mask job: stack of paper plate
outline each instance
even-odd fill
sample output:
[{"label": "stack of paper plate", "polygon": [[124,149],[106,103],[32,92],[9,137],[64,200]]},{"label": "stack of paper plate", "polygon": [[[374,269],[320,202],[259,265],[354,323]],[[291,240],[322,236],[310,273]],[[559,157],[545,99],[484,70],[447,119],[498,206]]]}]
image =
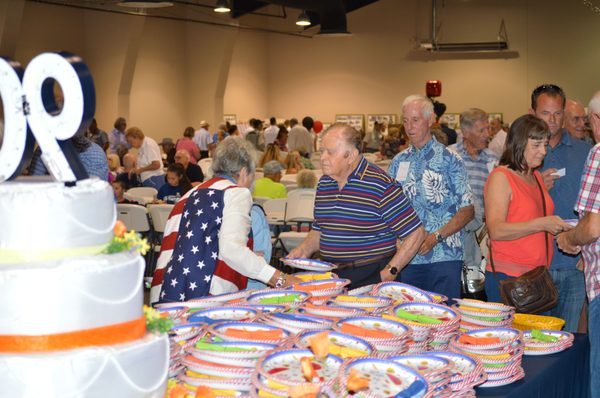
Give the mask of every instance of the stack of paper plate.
[{"label": "stack of paper plate", "polygon": [[331,298],[327,303],[327,305],[333,305],[357,309],[370,312],[370,313],[375,314],[386,312],[389,307],[393,304],[393,300],[387,297],[366,295],[339,295]]},{"label": "stack of paper plate", "polygon": [[480,329],[467,332],[460,336],[456,336],[450,343],[451,347],[458,352],[477,357],[481,361],[488,376],[488,381],[480,386],[483,387],[492,387],[509,384],[524,377],[524,372],[521,366],[523,351],[523,335],[521,331],[509,328],[488,328],[486,329]]},{"label": "stack of paper plate", "polygon": [[[525,347],[524,351],[524,355],[530,355],[534,356],[554,354],[572,346],[574,339],[574,335],[571,333],[563,331],[549,330],[541,330],[537,331],[525,331],[523,335],[523,339]],[[540,337],[539,333],[543,334]]]},{"label": "stack of paper plate", "polygon": [[211,339],[204,339],[196,343],[196,347],[190,349],[188,355],[181,361],[187,368],[185,374],[179,376],[179,380],[190,386],[195,387],[201,385],[209,387],[215,390],[221,390],[221,395],[251,391],[251,376],[257,364],[258,359],[278,346],[275,344],[255,342],[234,341],[218,342]]},{"label": "stack of paper plate", "polygon": [[362,315],[366,311],[356,308],[351,308],[342,306],[328,305],[318,305],[307,302],[302,307],[297,309],[296,312],[306,314],[322,317],[329,319],[336,320],[341,318],[345,318],[349,317]]},{"label": "stack of paper plate", "polygon": [[190,323],[174,325],[169,332],[170,350],[170,369],[169,376],[173,377],[179,374],[184,369],[184,365],[180,362],[185,356],[186,350],[193,346],[198,339],[203,336],[206,331],[205,327],[205,323],[198,322],[196,323]]},{"label": "stack of paper plate", "polygon": [[338,357],[330,354],[321,359],[316,357],[310,349],[284,349],[272,351],[259,360],[255,369],[256,377],[254,377],[255,387],[260,390],[265,388],[279,390],[287,392],[290,387],[298,386],[306,383],[310,383],[320,387],[331,386],[335,383],[343,361]]},{"label": "stack of paper plate", "polygon": [[450,373],[452,373],[448,387],[452,392],[451,396],[464,397],[475,396],[474,388],[487,380],[487,375],[480,361],[476,358],[459,353],[451,352],[433,352],[423,353],[423,355],[442,358],[450,361],[451,365]]},{"label": "stack of paper plate", "polygon": [[358,391],[354,391],[355,395],[366,398],[395,397],[412,397],[416,398],[432,396],[429,385],[426,379],[416,371],[395,361],[379,358],[367,357],[349,361],[343,366],[339,379],[338,396],[348,396],[353,384],[352,379],[357,379],[364,380],[364,386]]},{"label": "stack of paper plate", "polygon": [[298,308],[311,297],[311,294],[303,291],[283,289],[267,289],[253,293],[246,298],[247,303],[287,305],[290,308]]},{"label": "stack of paper plate", "polygon": [[406,344],[410,338],[412,332],[410,328],[397,321],[375,317],[362,316],[360,317],[352,317],[339,320],[333,324],[333,329],[339,332],[351,335],[365,340],[372,344],[378,351],[381,354],[385,356],[390,355],[398,355],[408,351]]},{"label": "stack of paper plate", "polygon": [[339,295],[345,292],[345,287],[352,282],[348,279],[323,279],[319,280],[298,283],[289,289],[306,292],[312,294],[311,302],[318,304],[324,303],[329,297]]},{"label": "stack of paper plate", "polygon": [[344,333],[331,330],[326,331],[307,331],[299,334],[294,341],[294,345],[299,348],[310,348],[311,344],[311,339],[320,334],[321,333],[325,333],[328,341],[328,352],[344,359],[359,357],[364,357],[375,353],[375,349],[372,344],[364,339]]},{"label": "stack of paper plate", "polygon": [[441,397],[450,395],[452,391],[448,385],[453,374],[451,370],[453,366],[452,362],[446,358],[418,354],[416,355],[402,355],[394,357],[390,357],[389,359],[411,368],[423,376],[427,381],[431,387],[432,395]]},{"label": "stack of paper plate", "polygon": [[433,302],[432,296],[424,291],[411,285],[399,282],[383,282],[376,285],[373,289],[372,294],[392,298],[396,303],[415,302]]},{"label": "stack of paper plate", "polygon": [[171,319],[175,324],[182,323],[186,322],[187,311],[187,307],[182,305],[179,303],[164,303],[156,306],[156,309],[162,317],[167,317]]},{"label": "stack of paper plate", "polygon": [[320,280],[327,279],[339,279],[338,275],[332,272],[328,271],[307,271],[303,272],[294,273],[293,275],[304,282]]},{"label": "stack of paper plate", "polygon": [[313,316],[308,314],[294,313],[271,313],[269,314],[265,314],[260,320],[266,324],[276,326],[289,331],[294,334],[309,330],[322,330],[331,328],[333,320],[322,317]]},{"label": "stack of paper plate", "polygon": [[348,289],[347,295],[355,296],[364,295],[370,295],[373,289],[376,285],[374,284],[370,284],[368,285],[363,286],[349,290]]},{"label": "stack of paper plate", "polygon": [[235,306],[231,306],[229,307],[215,307],[197,311],[188,315],[187,322],[202,322],[210,325],[218,322],[229,321],[251,322],[257,319],[260,314],[259,310],[247,307]]},{"label": "stack of paper plate", "polygon": [[394,307],[390,312],[391,315],[397,317],[398,321],[410,326],[413,330],[413,339],[416,340],[417,333],[428,334],[427,346],[425,347],[418,344],[412,346],[409,352],[414,353],[431,350],[445,350],[450,339],[458,333],[460,319],[460,315],[449,307],[443,304],[413,302],[400,304]]},{"label": "stack of paper plate", "polygon": [[493,327],[510,327],[514,319],[514,308],[500,303],[486,302],[469,299],[454,299],[457,303],[452,307],[461,314],[461,319],[460,328],[464,331]]}]

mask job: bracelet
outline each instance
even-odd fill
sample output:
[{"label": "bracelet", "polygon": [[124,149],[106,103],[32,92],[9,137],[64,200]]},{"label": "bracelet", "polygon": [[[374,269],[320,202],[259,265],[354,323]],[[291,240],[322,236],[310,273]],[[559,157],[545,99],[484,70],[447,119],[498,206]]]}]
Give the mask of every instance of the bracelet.
[{"label": "bracelet", "polygon": [[285,273],[281,272],[279,276],[274,285],[274,288],[280,288],[284,287],[287,276]]}]

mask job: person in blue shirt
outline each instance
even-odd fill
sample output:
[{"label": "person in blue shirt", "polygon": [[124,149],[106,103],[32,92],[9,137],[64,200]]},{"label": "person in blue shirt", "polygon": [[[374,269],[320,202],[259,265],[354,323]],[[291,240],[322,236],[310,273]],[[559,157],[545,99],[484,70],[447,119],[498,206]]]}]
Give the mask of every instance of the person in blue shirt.
[{"label": "person in blue shirt", "polygon": [[[582,140],[572,137],[563,127],[566,99],[565,94],[561,88],[552,84],[538,86],[532,93],[530,113],[543,120],[547,123],[551,134],[547,151],[541,171],[546,186],[555,205],[555,214],[566,220],[578,218],[573,209],[577,198],[581,176],[591,145]],[[546,314],[565,319],[564,331],[577,332],[578,323],[585,298],[585,286],[583,272],[576,266],[581,259],[580,255],[570,255],[559,250],[555,240],[554,245],[554,254],[550,268],[550,273],[558,291],[558,305]]]},{"label": "person in blue shirt", "polygon": [[431,128],[435,120],[433,105],[430,99],[421,95],[411,95],[404,100],[402,107],[402,120],[411,145],[393,158],[387,173],[402,185],[404,192],[424,225],[427,235],[416,255],[400,274],[401,281],[426,290],[446,295],[451,299],[460,297],[461,289],[461,272],[464,254],[463,249],[464,233],[463,228],[474,218],[474,210],[472,193],[464,163],[460,157],[433,138]]},{"label": "person in blue shirt", "polygon": [[169,204],[173,204],[188,191],[192,188],[192,186],[188,178],[182,165],[178,163],[174,163],[168,167],[167,172],[165,177],[166,183],[162,185],[158,191],[157,198]]}]

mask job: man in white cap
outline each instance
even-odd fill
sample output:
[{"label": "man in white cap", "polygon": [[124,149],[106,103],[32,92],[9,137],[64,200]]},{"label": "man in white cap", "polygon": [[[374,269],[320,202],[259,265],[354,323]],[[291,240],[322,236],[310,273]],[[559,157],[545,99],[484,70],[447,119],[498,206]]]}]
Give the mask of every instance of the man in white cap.
[{"label": "man in white cap", "polygon": [[195,132],[193,140],[200,149],[200,159],[207,158],[209,157],[209,150],[212,150],[214,145],[213,145],[211,136],[208,130],[209,126],[208,122],[203,119],[200,123],[200,129]]}]

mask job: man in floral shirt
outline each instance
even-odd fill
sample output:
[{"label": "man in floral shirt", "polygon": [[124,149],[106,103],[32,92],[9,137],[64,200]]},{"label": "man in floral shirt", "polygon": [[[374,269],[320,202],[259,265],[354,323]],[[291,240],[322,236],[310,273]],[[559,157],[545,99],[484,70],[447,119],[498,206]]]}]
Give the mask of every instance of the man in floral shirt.
[{"label": "man in floral shirt", "polygon": [[410,200],[419,217],[422,221],[428,234],[415,257],[401,272],[401,280],[406,283],[453,298],[460,298],[461,269],[463,258],[463,228],[474,216],[472,193],[463,161],[454,153],[447,149],[433,138],[430,129],[435,120],[432,102],[426,97],[419,95],[411,95],[405,99],[402,106],[403,124],[410,140],[410,146],[393,158],[388,170],[388,174],[402,184],[405,194]]}]

